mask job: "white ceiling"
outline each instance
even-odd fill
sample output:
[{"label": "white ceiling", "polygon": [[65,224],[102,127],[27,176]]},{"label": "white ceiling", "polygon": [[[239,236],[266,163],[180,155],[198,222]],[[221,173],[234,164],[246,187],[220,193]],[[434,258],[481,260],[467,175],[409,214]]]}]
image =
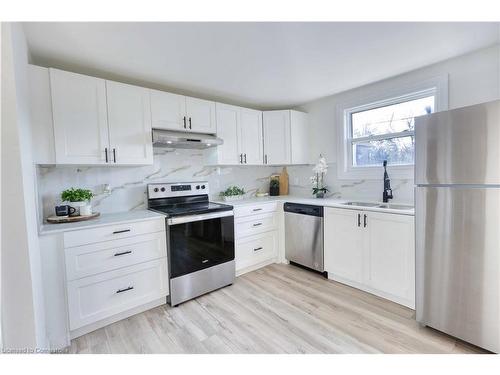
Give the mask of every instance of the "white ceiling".
[{"label": "white ceiling", "polygon": [[499,23],[229,23],[28,23],[24,25],[33,64],[51,66],[171,91],[260,108],[279,108],[298,105],[312,100],[383,79],[498,43],[499,39]]}]

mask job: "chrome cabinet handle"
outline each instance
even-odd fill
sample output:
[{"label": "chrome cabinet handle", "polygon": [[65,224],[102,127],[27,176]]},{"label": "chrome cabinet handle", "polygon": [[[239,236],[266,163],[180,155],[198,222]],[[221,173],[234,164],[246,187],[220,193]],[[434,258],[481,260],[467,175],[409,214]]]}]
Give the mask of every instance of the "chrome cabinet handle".
[{"label": "chrome cabinet handle", "polygon": [[358,227],[362,226],[361,225],[361,214],[358,213]]},{"label": "chrome cabinet handle", "polygon": [[262,247],[257,247],[259,248],[255,248],[252,250],[257,251],[261,250],[264,248]]},{"label": "chrome cabinet handle", "polygon": [[108,163],[108,149],[106,146],[105,151],[105,162]]},{"label": "chrome cabinet handle", "polygon": [[134,289],[134,287],[132,286],[130,286],[124,289],[120,289],[116,291],[116,294],[122,293]]},{"label": "chrome cabinet handle", "polygon": [[368,215],[364,214],[364,227],[368,226],[367,225],[367,216]]},{"label": "chrome cabinet handle", "polygon": [[192,129],[192,124],[191,117],[189,117],[189,129]]},{"label": "chrome cabinet handle", "polygon": [[261,211],[263,209],[261,208],[257,208],[253,209],[253,212]]},{"label": "chrome cabinet handle", "polygon": [[265,164],[268,164],[268,158],[266,153],[265,158]]},{"label": "chrome cabinet handle", "polygon": [[128,229],[123,229],[125,230],[114,231],[113,234],[117,234],[129,232],[132,230]]},{"label": "chrome cabinet handle", "polygon": [[245,152],[244,157],[244,163],[247,164],[247,155]]},{"label": "chrome cabinet handle", "polygon": [[256,223],[252,225],[254,226],[252,227],[257,227],[263,224],[261,223]]},{"label": "chrome cabinet handle", "polygon": [[186,128],[186,116],[184,116],[183,119],[183,123],[185,130]]},{"label": "chrome cabinet handle", "polygon": [[240,154],[240,164],[244,163],[243,162],[243,154]]},{"label": "chrome cabinet handle", "polygon": [[114,254],[115,258],[116,256],[120,256],[128,254],[130,254],[133,252],[131,251],[126,251],[122,252],[116,253]]},{"label": "chrome cabinet handle", "polygon": [[113,155],[114,163],[116,163],[116,150],[117,149],[113,148]]}]

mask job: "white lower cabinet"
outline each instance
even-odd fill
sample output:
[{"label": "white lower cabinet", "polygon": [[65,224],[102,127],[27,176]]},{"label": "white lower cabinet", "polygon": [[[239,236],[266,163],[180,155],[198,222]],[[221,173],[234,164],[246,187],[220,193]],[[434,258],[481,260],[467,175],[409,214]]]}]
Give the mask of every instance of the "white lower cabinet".
[{"label": "white lower cabinet", "polygon": [[373,212],[332,208],[325,208],[325,219],[324,223],[325,269],[328,273],[329,278],[366,291],[411,308],[415,308],[415,258],[414,235],[414,217],[407,215]]},{"label": "white lower cabinet", "polygon": [[168,278],[166,257],[152,261],[147,262],[105,273],[68,282],[68,307],[70,319],[70,329],[73,330],[154,300],[166,296],[168,292]]},{"label": "white lower cabinet", "polygon": [[235,255],[236,271],[238,275],[255,269],[267,264],[273,263],[277,260],[278,254],[279,229],[277,207],[275,202],[261,204],[249,205],[239,207],[235,207]]},{"label": "white lower cabinet", "polygon": [[132,314],[129,310],[151,303],[168,295],[169,291],[165,225],[163,218],[120,224],[113,224],[90,229],[85,229],[64,233],[65,272],[69,325],[70,331],[78,333],[74,337],[92,330],[98,325],[105,325],[105,319],[110,319],[119,314],[122,318]]}]

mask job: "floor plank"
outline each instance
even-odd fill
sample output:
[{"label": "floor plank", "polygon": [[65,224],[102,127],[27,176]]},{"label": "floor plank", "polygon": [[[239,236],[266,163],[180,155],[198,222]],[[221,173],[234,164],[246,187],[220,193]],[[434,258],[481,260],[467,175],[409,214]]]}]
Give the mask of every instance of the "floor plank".
[{"label": "floor plank", "polygon": [[73,340],[69,349],[72,353],[294,353],[482,353],[481,349],[462,342],[435,330],[420,326],[414,319],[414,311],[383,299],[347,286],[328,280],[317,274],[290,265],[274,264],[238,277],[233,285],[205,295],[174,308],[164,305],[115,323]]}]

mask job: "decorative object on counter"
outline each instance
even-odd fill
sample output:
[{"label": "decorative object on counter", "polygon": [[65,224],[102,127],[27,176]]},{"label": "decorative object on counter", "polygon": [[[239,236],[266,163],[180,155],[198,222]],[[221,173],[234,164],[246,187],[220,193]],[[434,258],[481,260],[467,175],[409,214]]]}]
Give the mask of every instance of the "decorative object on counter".
[{"label": "decorative object on counter", "polygon": [[288,176],[286,165],[282,170],[281,174],[279,176],[279,195],[288,195],[289,193],[289,174]]},{"label": "decorative object on counter", "polygon": [[223,199],[225,201],[233,201],[242,199],[244,197],[245,193],[244,189],[237,186],[230,186],[224,191],[220,193],[220,195]]},{"label": "decorative object on counter", "polygon": [[270,181],[269,195],[272,196],[279,196],[280,192],[280,188],[279,175],[272,175]]},{"label": "decorative object on counter", "polygon": [[75,213],[76,211],[76,209],[75,208],[68,205],[61,205],[55,207],[55,215],[58,217],[67,217],[70,215]]},{"label": "decorative object on counter", "polygon": [[87,216],[92,215],[92,208],[90,200],[93,196],[93,192],[89,189],[72,188],[65,190],[61,193],[61,198],[63,202],[69,202],[71,207],[75,209],[74,213],[70,213],[70,216]]},{"label": "decorative object on counter", "polygon": [[256,193],[256,197],[258,197],[259,198],[268,196],[270,194],[267,192],[263,192],[259,191],[257,192]]},{"label": "decorative object on counter", "polygon": [[96,217],[100,216],[100,212],[94,212],[89,215],[85,216],[50,216],[46,219],[47,223],[56,224],[74,222],[84,221],[96,218]]},{"label": "decorative object on counter", "polygon": [[324,177],[327,173],[328,167],[326,159],[320,154],[318,163],[314,166],[313,171],[315,173],[310,179],[313,186],[312,191],[313,195],[317,198],[324,198],[325,194],[329,191],[324,184]]}]

